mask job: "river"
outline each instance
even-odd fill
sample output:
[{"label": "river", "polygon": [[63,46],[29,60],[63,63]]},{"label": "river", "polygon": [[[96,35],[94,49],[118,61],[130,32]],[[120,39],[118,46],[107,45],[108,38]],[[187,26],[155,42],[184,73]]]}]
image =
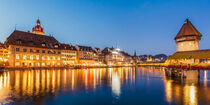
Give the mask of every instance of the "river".
[{"label": "river", "polygon": [[196,104],[205,105],[210,104],[210,71],[200,71],[200,79],[187,80],[181,79],[173,79],[165,77],[165,71],[161,69],[153,68],[143,68],[123,67],[121,68],[95,68],[85,69],[63,70],[17,70],[0,72],[0,104],[25,105],[89,105],[87,104],[94,105],[169,105],[198,105]]}]

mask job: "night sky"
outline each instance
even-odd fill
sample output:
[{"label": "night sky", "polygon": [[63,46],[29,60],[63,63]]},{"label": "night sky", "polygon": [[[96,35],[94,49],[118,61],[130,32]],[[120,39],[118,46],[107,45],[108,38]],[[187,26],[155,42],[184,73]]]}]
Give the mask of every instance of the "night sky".
[{"label": "night sky", "polygon": [[51,34],[58,40],[61,42],[67,43],[91,46],[100,48],[116,46],[132,55],[135,49],[138,54],[155,54],[164,53],[168,55],[172,54],[176,51],[176,47],[174,39],[179,30],[186,19],[189,18],[192,23],[203,35],[202,39],[200,42],[200,49],[210,49],[210,4],[210,0],[144,0],[67,0],[63,1],[59,0],[0,0],[0,41],[4,42],[7,37],[15,30],[15,24],[17,30],[27,31],[32,29],[38,17],[39,17],[47,35]]}]

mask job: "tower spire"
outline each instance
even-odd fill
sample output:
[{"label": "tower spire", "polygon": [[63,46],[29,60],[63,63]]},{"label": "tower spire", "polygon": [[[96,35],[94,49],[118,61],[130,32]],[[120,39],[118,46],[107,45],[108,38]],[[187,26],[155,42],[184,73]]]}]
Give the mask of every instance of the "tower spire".
[{"label": "tower spire", "polygon": [[39,16],[36,22],[36,26],[34,28],[33,26],[32,33],[33,33],[41,35],[44,35],[44,28],[41,27],[41,23],[39,19]]}]

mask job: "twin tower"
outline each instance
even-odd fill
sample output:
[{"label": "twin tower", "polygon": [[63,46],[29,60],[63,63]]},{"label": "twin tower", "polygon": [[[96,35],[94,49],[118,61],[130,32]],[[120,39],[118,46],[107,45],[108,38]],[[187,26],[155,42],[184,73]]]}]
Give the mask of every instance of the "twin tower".
[{"label": "twin tower", "polygon": [[175,38],[175,39],[177,46],[177,52],[188,51],[200,50],[199,49],[199,41],[201,40],[201,36],[202,36],[200,32],[196,29],[188,19],[186,19],[186,20],[178,33]]}]

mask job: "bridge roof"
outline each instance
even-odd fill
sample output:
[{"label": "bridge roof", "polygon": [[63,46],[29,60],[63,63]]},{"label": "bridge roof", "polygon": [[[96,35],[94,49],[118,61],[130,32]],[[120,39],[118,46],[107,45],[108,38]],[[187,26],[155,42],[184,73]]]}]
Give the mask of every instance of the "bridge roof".
[{"label": "bridge roof", "polygon": [[210,59],[210,49],[206,49],[204,50],[199,50],[191,51],[187,51],[177,52],[170,56],[168,59]]}]

